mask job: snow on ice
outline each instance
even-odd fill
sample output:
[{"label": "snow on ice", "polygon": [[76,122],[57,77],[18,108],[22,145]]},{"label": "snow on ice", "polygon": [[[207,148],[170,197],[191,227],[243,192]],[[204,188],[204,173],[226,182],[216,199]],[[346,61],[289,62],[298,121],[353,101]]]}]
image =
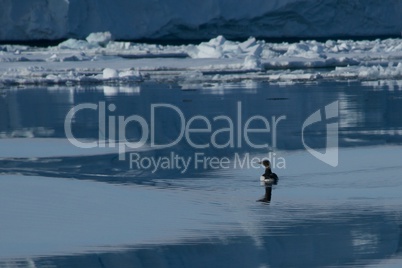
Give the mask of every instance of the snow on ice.
[{"label": "snow on ice", "polygon": [[381,79],[402,79],[402,39],[390,39],[369,41],[331,40],[320,42],[312,40],[293,43],[270,43],[251,37],[244,42],[230,41],[221,36],[199,44],[181,45],[163,45],[113,41],[113,37],[110,32],[90,34],[85,40],[69,39],[55,46],[45,48],[17,45],[0,45],[0,85],[42,84],[46,85],[75,84],[117,84],[137,83],[143,81],[170,81],[183,82],[191,80],[201,83],[250,80],[258,81],[281,82],[331,79],[371,81]]}]

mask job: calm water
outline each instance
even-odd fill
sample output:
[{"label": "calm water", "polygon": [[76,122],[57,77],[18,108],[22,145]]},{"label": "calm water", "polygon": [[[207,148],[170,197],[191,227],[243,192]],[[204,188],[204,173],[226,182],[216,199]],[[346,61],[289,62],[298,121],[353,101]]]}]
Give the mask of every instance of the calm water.
[{"label": "calm water", "polygon": [[[217,85],[142,84],[131,86],[32,88],[1,89],[0,102],[0,267],[290,267],[400,267],[402,263],[402,194],[402,146],[402,90],[393,81],[386,83],[335,82],[311,84],[279,85],[252,82]],[[255,162],[265,157],[270,159],[274,170],[279,176],[278,184],[273,186],[271,203],[256,202],[265,192],[258,178],[264,171]],[[327,141],[336,138],[339,145],[334,168],[306,151],[305,146],[325,158]],[[73,107],[80,108],[67,123],[75,140],[89,146],[99,142],[95,148],[79,149],[66,140],[65,119]],[[319,119],[309,125],[304,122],[317,111]],[[156,148],[153,145],[172,145]]]}]

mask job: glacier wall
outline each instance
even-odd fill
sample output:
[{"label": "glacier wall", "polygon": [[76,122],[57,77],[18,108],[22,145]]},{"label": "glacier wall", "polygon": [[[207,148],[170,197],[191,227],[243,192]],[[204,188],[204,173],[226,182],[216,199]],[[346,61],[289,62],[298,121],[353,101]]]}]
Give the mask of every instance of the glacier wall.
[{"label": "glacier wall", "polygon": [[245,38],[250,36],[267,37],[304,37],[311,38],[318,37],[400,35],[402,30],[402,1],[398,0],[254,0],[248,1],[236,0],[95,0],[0,0],[0,40],[29,40],[42,39],[85,38],[90,32],[110,31],[116,39],[207,39],[220,35],[230,38]]}]

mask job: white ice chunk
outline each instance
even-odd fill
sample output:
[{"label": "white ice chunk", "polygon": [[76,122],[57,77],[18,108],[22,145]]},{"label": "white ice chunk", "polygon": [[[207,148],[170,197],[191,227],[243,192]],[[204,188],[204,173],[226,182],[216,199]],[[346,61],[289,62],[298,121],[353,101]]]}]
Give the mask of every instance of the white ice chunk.
[{"label": "white ice chunk", "polygon": [[119,76],[118,72],[114,69],[109,68],[105,68],[103,71],[103,79],[114,79],[119,77]]},{"label": "white ice chunk", "polygon": [[226,39],[222,36],[221,35],[217,37],[210,40],[208,43],[210,46],[219,46],[223,45],[226,41]]},{"label": "white ice chunk", "polygon": [[256,39],[254,37],[250,37],[250,38],[242,43],[239,44],[239,46],[243,51],[247,51],[248,48],[254,46],[256,43]]},{"label": "white ice chunk", "polygon": [[261,67],[261,63],[259,59],[253,55],[250,55],[245,58],[244,63],[243,65],[244,69],[252,69],[252,70],[256,69],[260,69]]},{"label": "white ice chunk", "polygon": [[221,47],[215,47],[205,43],[202,43],[197,47],[198,51],[196,58],[220,58],[223,56]]},{"label": "white ice chunk", "polygon": [[109,32],[98,32],[96,33],[91,33],[86,39],[86,41],[90,44],[94,44],[102,46],[106,46],[112,39],[112,34]]},{"label": "white ice chunk", "polygon": [[98,46],[95,44],[90,44],[86,41],[83,40],[69,39],[59,44],[58,47],[60,49],[66,49],[81,50],[93,48]]},{"label": "white ice chunk", "polygon": [[142,76],[140,72],[139,71],[131,70],[126,70],[128,71],[123,71],[119,72],[118,76],[121,78],[128,80],[133,80],[140,81],[142,80]]}]

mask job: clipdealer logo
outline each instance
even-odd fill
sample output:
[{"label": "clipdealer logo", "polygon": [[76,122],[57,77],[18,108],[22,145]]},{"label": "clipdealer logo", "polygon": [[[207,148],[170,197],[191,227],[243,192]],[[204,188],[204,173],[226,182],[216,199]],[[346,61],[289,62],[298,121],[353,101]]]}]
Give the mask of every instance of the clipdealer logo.
[{"label": "clipdealer logo", "polygon": [[339,126],[338,122],[328,123],[326,125],[326,141],[325,154],[311,148],[305,143],[304,134],[305,129],[309,126],[324,120],[328,120],[339,117],[339,101],[335,101],[325,106],[324,111],[324,119],[322,119],[321,113],[320,109],[316,111],[307,118],[304,122],[302,128],[302,141],[303,145],[308,152],[316,158],[325,163],[333,167],[337,167],[339,160],[339,141],[338,143],[339,135]]},{"label": "clipdealer logo", "polygon": [[[130,168],[145,169],[150,169],[154,172],[158,169],[178,169],[185,172],[193,160],[195,168],[201,167],[206,168],[229,168],[230,157],[207,157],[196,151],[212,147],[216,149],[235,148],[241,148],[245,145],[255,149],[275,149],[277,145],[277,130],[281,121],[286,119],[285,115],[271,117],[270,120],[262,115],[255,115],[243,119],[242,102],[237,102],[235,119],[223,114],[210,118],[203,115],[197,115],[187,118],[178,106],[166,103],[150,104],[150,118],[149,122],[143,117],[139,115],[131,115],[127,117],[120,115],[113,115],[117,108],[113,103],[108,105],[104,102],[98,103],[85,103],[74,106],[68,113],[65,119],[64,126],[66,136],[71,143],[80,148],[118,148],[119,160],[126,160],[126,152],[131,149],[129,160]],[[318,159],[334,167],[338,165],[338,123],[327,124],[327,134],[326,153],[321,153],[311,148],[305,143],[304,132],[307,127],[322,120],[319,109],[305,120],[302,126],[302,142],[307,151]],[[99,126],[98,140],[87,141],[79,140],[73,136],[72,122],[80,111],[91,110],[98,113]],[[156,111],[173,113],[180,125],[177,135],[174,139],[166,143],[158,142],[155,132],[157,126]],[[137,149],[146,146],[152,149],[158,149],[173,148],[169,157],[160,157],[156,159],[141,156]],[[247,153],[240,157],[237,153],[232,157],[234,166],[258,168],[246,163],[252,163],[263,160],[253,158]],[[174,153],[174,147],[184,140],[195,150],[194,156],[186,158]],[[286,168],[285,159],[270,151],[265,158],[274,163],[273,167],[280,168]],[[338,101],[325,106],[325,118],[330,119],[338,116]],[[271,146],[267,143],[257,143],[251,138],[253,133],[267,134],[267,141],[271,134]],[[127,138],[127,127],[135,125],[139,130],[140,135],[135,141]],[[197,138],[197,134],[209,134],[209,140],[200,142]],[[253,122],[259,122],[259,128],[252,128]],[[223,123],[224,127],[216,127],[217,122]]]},{"label": "clipdealer logo", "polygon": [[[106,102],[99,102],[98,104],[90,103],[79,104],[73,107],[68,113],[64,122],[64,127],[67,139],[74,145],[80,148],[85,148],[106,147],[113,148],[118,147],[119,156],[119,160],[125,160],[125,153],[127,149],[137,149],[144,146],[148,146],[153,149],[157,149],[172,148],[184,139],[193,149],[203,149],[212,147],[217,149],[232,148],[240,148],[245,144],[255,149],[263,149],[271,146],[267,143],[256,144],[249,135],[253,133],[264,133],[271,134],[271,143],[273,148],[276,148],[277,130],[278,126],[281,121],[286,119],[286,116],[272,116],[271,121],[266,117],[259,115],[254,115],[248,118],[243,118],[242,111],[242,103],[237,101],[236,112],[236,116],[234,119],[224,114],[216,116],[210,119],[203,115],[195,115],[189,118],[186,117],[179,107],[165,103],[150,104],[150,122],[148,123],[145,118],[139,115],[132,115],[127,117],[112,115],[106,116],[107,113],[112,113],[116,111],[116,105],[110,104],[106,106]],[[74,137],[72,129],[72,122],[80,111],[91,110],[98,112],[99,125],[98,140],[90,141],[81,141]],[[155,132],[158,122],[155,115],[157,111],[162,112],[173,112],[180,124],[179,130],[175,139],[166,144],[158,143]],[[140,128],[140,137],[135,142],[127,138],[127,129],[129,125],[135,125]],[[208,142],[204,143],[197,142],[195,136],[198,134],[210,134],[210,138]],[[253,122],[259,122],[262,127],[258,128],[252,128]],[[223,141],[217,137],[225,134],[227,138]],[[216,127],[217,122],[227,125],[224,127]],[[205,126],[196,128],[196,124]]]}]

